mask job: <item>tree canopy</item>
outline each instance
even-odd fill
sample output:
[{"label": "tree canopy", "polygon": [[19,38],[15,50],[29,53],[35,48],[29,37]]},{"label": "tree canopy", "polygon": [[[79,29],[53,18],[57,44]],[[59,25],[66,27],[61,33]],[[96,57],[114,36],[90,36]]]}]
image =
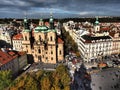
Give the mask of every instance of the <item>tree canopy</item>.
[{"label": "tree canopy", "polygon": [[12,80],[12,74],[10,70],[6,70],[4,71],[0,71],[0,90],[4,90],[4,88],[8,87],[10,84]]},{"label": "tree canopy", "polygon": [[55,71],[48,71],[38,70],[40,71],[33,73],[35,72],[31,72],[24,74],[14,81],[14,83],[8,88],[11,90],[70,90],[70,84],[69,86],[70,81],[70,77],[66,67],[63,65],[59,65],[56,69]]}]

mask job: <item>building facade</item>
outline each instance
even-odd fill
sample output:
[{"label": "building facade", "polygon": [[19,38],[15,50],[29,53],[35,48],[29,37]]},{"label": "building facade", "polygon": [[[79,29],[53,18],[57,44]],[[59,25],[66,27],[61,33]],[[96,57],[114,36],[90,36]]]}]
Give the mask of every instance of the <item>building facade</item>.
[{"label": "building facade", "polygon": [[50,27],[45,26],[45,25],[42,19],[40,19],[39,24],[39,25],[32,30],[31,31],[29,27],[28,26],[28,20],[26,19],[24,19],[24,25],[25,27],[22,33],[23,35],[23,42],[22,40],[23,50],[25,51],[29,54],[33,55],[34,59],[34,62],[52,63],[54,64],[64,59],[64,51],[63,46],[64,42],[58,37],[57,38],[56,30],[54,28],[54,20],[52,16],[51,16],[49,21],[50,25]]},{"label": "building facade", "polygon": [[17,51],[22,51],[23,47],[22,49],[22,42],[23,38],[21,33],[18,34],[13,36],[12,41],[13,45],[13,49]]},{"label": "building facade", "polygon": [[[94,25],[92,23],[89,27],[87,26],[83,26],[85,25],[83,22],[82,26],[80,23],[79,27],[82,27],[78,29],[78,30],[74,28],[75,24],[73,22],[72,24],[70,23],[69,22],[67,23],[62,24],[64,25],[66,31],[68,31],[71,36],[78,45],[78,48],[80,52],[81,56],[82,57],[84,61],[88,62],[92,60],[101,59],[102,61],[102,57],[108,56],[113,54],[116,55],[120,54],[120,31],[119,24],[118,22],[118,26],[116,25],[117,26],[113,25],[110,25],[113,23],[108,23],[107,26],[100,23],[99,22],[97,17],[95,22]],[[68,23],[70,24],[68,25],[67,25]]]},{"label": "building facade", "polygon": [[25,65],[26,67],[27,63],[27,56],[25,52],[21,52],[6,50],[0,50],[0,70],[11,70],[13,75],[15,75],[16,76],[19,72],[20,71],[24,68]]}]

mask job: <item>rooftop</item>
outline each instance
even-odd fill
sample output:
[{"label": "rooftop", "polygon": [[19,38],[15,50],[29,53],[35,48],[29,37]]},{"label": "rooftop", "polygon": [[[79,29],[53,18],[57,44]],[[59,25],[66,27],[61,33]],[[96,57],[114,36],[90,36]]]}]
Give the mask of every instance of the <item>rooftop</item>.
[{"label": "rooftop", "polygon": [[19,40],[23,38],[22,34],[18,34],[13,36],[13,40]]},{"label": "rooftop", "polygon": [[11,61],[18,56],[21,56],[25,54],[25,52],[21,52],[13,51],[4,51],[0,50],[0,66],[5,64]]},{"label": "rooftop", "polygon": [[103,39],[101,40],[107,39],[111,39],[111,37],[109,36],[96,36],[96,37],[88,35],[82,35],[84,36],[80,36],[86,41],[84,42],[91,43],[92,40],[100,40]]},{"label": "rooftop", "polygon": [[64,41],[60,38],[58,38],[58,43],[64,43]]},{"label": "rooftop", "polygon": [[[0,66],[5,64],[11,61],[15,58],[18,56],[13,54],[15,53],[11,52],[9,54],[6,52],[4,52],[0,50],[0,61],[1,65]],[[13,55],[14,55],[14,56],[13,57]]]}]

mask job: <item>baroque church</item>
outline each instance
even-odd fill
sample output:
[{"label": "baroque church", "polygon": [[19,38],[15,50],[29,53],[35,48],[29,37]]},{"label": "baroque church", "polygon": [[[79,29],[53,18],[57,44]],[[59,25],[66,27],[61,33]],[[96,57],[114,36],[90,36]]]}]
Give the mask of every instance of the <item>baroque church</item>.
[{"label": "baroque church", "polygon": [[28,52],[26,53],[33,56],[34,60],[34,62],[37,62],[50,63],[54,64],[63,60],[64,60],[64,43],[61,38],[58,37],[56,33],[56,31],[54,27],[54,20],[52,14],[49,20],[49,27],[45,26],[44,22],[41,18],[38,26],[32,29],[30,29],[28,20],[27,19],[26,17],[24,20],[24,30],[22,31],[23,37],[22,45],[23,49],[23,51],[24,51]]}]

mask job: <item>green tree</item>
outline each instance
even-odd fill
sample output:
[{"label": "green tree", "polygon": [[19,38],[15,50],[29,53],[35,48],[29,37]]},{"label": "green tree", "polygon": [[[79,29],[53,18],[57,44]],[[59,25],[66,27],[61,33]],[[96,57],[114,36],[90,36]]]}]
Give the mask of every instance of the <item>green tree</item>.
[{"label": "green tree", "polygon": [[[57,70],[53,73],[54,81],[54,85],[53,86],[58,89],[63,90],[66,88],[64,87],[69,87],[70,79],[70,77],[68,73],[67,68],[63,65],[62,64],[60,65],[55,69]],[[56,89],[55,88],[55,90],[56,90]]]},{"label": "green tree", "polygon": [[0,90],[5,90],[3,89],[7,87],[11,84],[12,78],[12,74],[10,70],[6,70],[4,71],[0,71]]},{"label": "green tree", "polygon": [[29,75],[26,79],[28,79],[24,86],[25,88],[25,90],[38,90],[37,86],[37,82],[34,78]]},{"label": "green tree", "polygon": [[41,90],[50,90],[51,88],[51,82],[48,76],[46,76],[42,78],[41,81]]}]

